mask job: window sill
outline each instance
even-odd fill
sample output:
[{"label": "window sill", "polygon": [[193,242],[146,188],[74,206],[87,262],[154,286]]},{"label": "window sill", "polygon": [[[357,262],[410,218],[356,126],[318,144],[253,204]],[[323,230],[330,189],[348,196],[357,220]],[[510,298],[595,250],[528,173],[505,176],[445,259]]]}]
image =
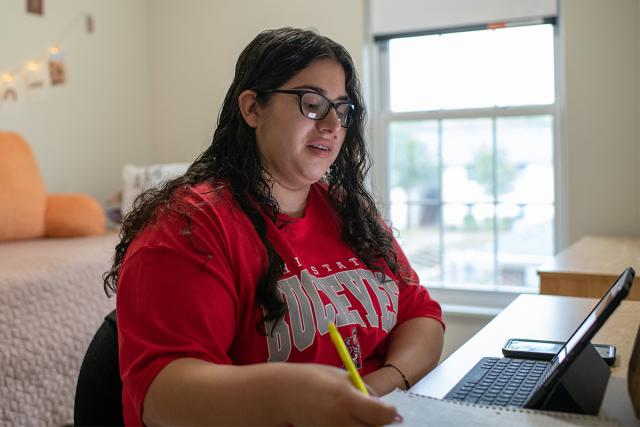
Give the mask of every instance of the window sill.
[{"label": "window sill", "polygon": [[460,288],[448,288],[433,286],[428,286],[429,293],[432,297],[441,304],[444,313],[450,315],[491,318],[498,314],[520,295],[526,293],[538,293],[538,289],[519,289],[515,292],[513,289],[497,290],[484,290]]},{"label": "window sill", "polygon": [[453,304],[442,304],[443,315],[448,316],[475,318],[480,318],[491,319],[498,315],[502,310],[498,308],[490,307],[483,307]]}]

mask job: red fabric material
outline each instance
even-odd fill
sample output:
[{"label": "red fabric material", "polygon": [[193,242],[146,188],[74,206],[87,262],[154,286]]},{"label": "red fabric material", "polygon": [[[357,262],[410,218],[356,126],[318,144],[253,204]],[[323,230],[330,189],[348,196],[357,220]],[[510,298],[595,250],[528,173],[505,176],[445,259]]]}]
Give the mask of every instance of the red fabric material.
[{"label": "red fabric material", "polygon": [[418,282],[404,255],[397,246],[399,258],[410,278],[409,283],[393,275],[386,265],[382,275],[372,273],[340,239],[340,222],[322,185],[312,185],[304,218],[295,219],[283,216],[277,225],[267,221],[267,234],[287,266],[278,287],[287,302],[288,310],[283,322],[276,324],[273,338],[258,333],[256,326],[261,325],[262,309],[255,304],[255,288],[267,262],[266,252],[251,222],[234,204],[228,191],[212,190],[209,185],[203,184],[189,190],[181,199],[191,215],[190,233],[184,231],[186,223],[184,216],[174,213],[162,213],[159,221],[142,232],[129,247],[120,274],[117,302],[124,415],[127,426],[141,424],[142,403],[148,388],[157,373],[172,360],[185,357],[197,358],[215,363],[242,365],[272,361],[313,362],[342,367],[341,362],[326,331],[326,322],[335,321],[363,375],[378,368],[384,361],[384,339],[394,326],[414,317],[431,317],[443,322],[440,306]]}]

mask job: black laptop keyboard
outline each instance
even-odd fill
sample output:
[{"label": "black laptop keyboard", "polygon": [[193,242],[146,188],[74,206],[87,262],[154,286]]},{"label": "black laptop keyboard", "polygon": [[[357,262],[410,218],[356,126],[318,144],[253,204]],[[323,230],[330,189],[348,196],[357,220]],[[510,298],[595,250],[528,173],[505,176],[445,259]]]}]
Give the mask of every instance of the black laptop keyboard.
[{"label": "black laptop keyboard", "polygon": [[525,403],[552,362],[509,358],[491,358],[487,357],[480,360],[468,374],[446,395],[444,399],[473,403],[503,406],[508,405],[522,407]]}]

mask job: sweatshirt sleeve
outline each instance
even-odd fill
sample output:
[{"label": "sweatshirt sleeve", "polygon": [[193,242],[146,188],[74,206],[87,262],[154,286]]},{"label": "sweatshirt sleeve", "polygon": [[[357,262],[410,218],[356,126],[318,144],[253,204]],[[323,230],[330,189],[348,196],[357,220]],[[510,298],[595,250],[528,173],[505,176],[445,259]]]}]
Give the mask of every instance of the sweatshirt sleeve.
[{"label": "sweatshirt sleeve", "polygon": [[155,377],[168,363],[179,358],[195,358],[219,364],[231,364],[228,354],[236,329],[236,298],[231,288],[218,283],[219,279],[175,251],[160,247],[141,249],[123,265],[117,296],[117,306],[120,371],[123,383],[123,397],[139,418],[142,412],[142,405],[148,388]]}]

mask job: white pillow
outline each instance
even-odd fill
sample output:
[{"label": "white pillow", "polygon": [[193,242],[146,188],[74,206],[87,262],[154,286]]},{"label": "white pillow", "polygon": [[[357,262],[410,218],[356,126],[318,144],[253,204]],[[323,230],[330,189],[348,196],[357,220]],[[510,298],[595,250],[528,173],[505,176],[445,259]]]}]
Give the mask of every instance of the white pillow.
[{"label": "white pillow", "polygon": [[125,165],[122,172],[123,184],[121,211],[123,217],[132,209],[135,198],[145,190],[160,186],[167,181],[185,173],[190,164],[188,163],[169,163],[165,164],[159,164],[143,166],[129,165]]}]

